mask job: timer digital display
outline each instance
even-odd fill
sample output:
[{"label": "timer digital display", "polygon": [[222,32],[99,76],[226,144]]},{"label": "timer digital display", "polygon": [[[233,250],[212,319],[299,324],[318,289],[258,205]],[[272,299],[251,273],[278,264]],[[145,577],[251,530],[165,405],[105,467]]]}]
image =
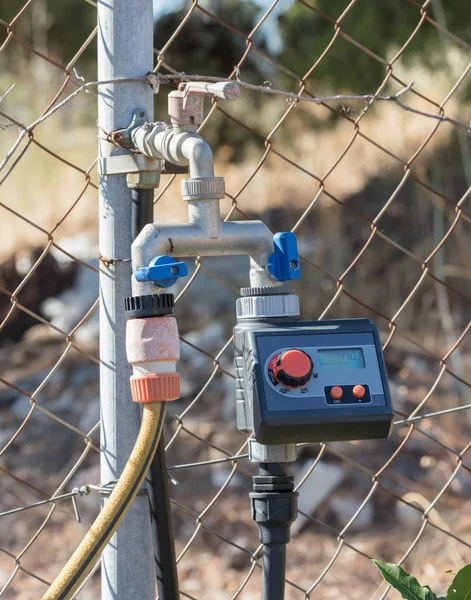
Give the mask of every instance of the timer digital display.
[{"label": "timer digital display", "polygon": [[361,348],[337,348],[335,349],[319,349],[317,352],[318,361],[320,367],[329,368],[360,369],[365,368],[365,361],[363,351]]}]

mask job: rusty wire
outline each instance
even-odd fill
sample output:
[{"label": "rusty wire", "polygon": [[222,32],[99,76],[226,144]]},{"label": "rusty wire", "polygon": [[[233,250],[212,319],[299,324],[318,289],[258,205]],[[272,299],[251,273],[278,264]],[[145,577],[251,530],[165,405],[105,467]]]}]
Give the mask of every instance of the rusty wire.
[{"label": "rusty wire", "polygon": [[[412,366],[400,368],[393,394],[407,394],[407,402],[398,403],[394,437],[383,450],[369,444],[302,445],[299,452],[310,452],[311,464],[297,486],[301,489],[320,461],[339,463],[352,481],[363,481],[355,497],[355,510],[346,521],[333,527],[325,510],[303,515],[307,526],[295,535],[290,546],[287,577],[288,598],[372,597],[376,599],[392,596],[370,569],[368,558],[377,557],[409,564],[420,570],[427,563],[439,581],[444,579],[436,570],[460,567],[470,549],[471,520],[465,518],[466,501],[456,490],[457,480],[471,481],[469,422],[471,375],[469,335],[471,296],[452,279],[436,269],[436,257],[471,221],[469,206],[470,187],[457,195],[453,189],[444,190],[431,181],[420,161],[446,127],[468,133],[470,127],[447,108],[470,71],[471,62],[463,69],[441,101],[422,92],[419,85],[404,81],[398,66],[421,27],[432,27],[446,40],[469,51],[469,44],[433,17],[430,0],[422,3],[406,0],[417,8],[417,21],[406,41],[387,59],[374,53],[343,30],[344,19],[358,8],[359,0],[345,1],[345,11],[333,18],[303,0],[297,4],[332,25],[332,40],[306,73],[295,73],[264,53],[256,44],[256,35],[279,1],[273,0],[250,33],[242,32],[206,8],[206,4],[193,0],[173,35],[156,51],[155,73],[162,87],[184,77],[166,59],[186,24],[198,14],[245,41],[245,49],[231,73],[214,73],[215,79],[241,79],[248,58],[255,56],[289,80],[296,92],[246,84],[251,92],[290,101],[268,125],[257,128],[223,103],[214,100],[201,131],[217,118],[242,130],[257,144],[244,179],[228,185],[226,218],[252,218],[255,206],[247,198],[259,176],[272,176],[271,160],[310,185],[291,229],[309,239],[312,217],[334,210],[363,230],[362,240],[339,269],[312,247],[303,256],[304,275],[326,286],[316,318],[353,314],[375,318],[382,332],[386,359],[426,361],[431,378]],[[53,324],[29,307],[25,293],[52,250],[61,252],[73,262],[96,273],[99,268],[75,255],[61,245],[61,229],[91,189],[97,190],[95,160],[88,166],[75,163],[65,151],[57,153],[47,136],[47,122],[92,89],[97,82],[85,82],[76,70],[79,59],[96,35],[95,28],[65,66],[28,44],[17,32],[17,22],[30,10],[34,0],[28,0],[9,23],[0,19],[4,34],[0,55],[21,49],[55,70],[55,87],[46,89],[47,106],[31,120],[0,110],[6,128],[18,128],[19,136],[7,150],[0,181],[0,187],[21,168],[32,147],[80,175],[81,181],[69,194],[66,209],[43,226],[21,209],[1,201],[0,210],[41,242],[41,252],[13,290],[0,285],[0,292],[10,305],[1,317],[0,332],[20,312],[55,335],[56,350],[39,382],[25,388],[15,377],[1,375],[1,385],[28,400],[30,406],[13,433],[2,440],[0,470],[10,502],[1,506],[0,517],[35,514],[27,532],[0,542],[0,598],[34,598],[68,558],[59,552],[62,530],[75,520],[88,524],[80,515],[81,497],[96,489],[98,481],[86,481],[87,487],[69,485],[85,463],[97,465],[97,424],[85,430],[41,402],[41,393],[50,388],[55,376],[77,359],[91,365],[98,364],[97,350],[77,342],[77,334],[97,309],[98,301],[93,302],[69,332]],[[172,413],[167,436],[170,475],[175,484],[173,504],[176,521],[178,561],[182,582],[182,596],[189,598],[257,598],[261,552],[249,515],[247,497],[230,493],[235,481],[251,477],[244,436],[237,434],[228,446],[223,436],[234,429],[234,423],[215,422],[213,429],[203,426],[198,412],[209,409],[205,397],[223,377],[234,377],[227,365],[232,340],[228,338],[217,352],[210,352],[182,336],[182,342],[200,354],[208,372],[205,382],[183,411]],[[313,75],[339,38],[384,67],[384,77],[376,89],[363,96],[319,97],[313,87]],[[335,117],[349,133],[323,173],[301,159],[279,136],[302,103],[311,99],[327,117]],[[396,171],[394,188],[377,200],[374,213],[348,201],[346,193],[337,193],[332,182],[361,143]],[[52,430],[51,445],[59,427],[68,429],[83,444],[79,452],[75,446],[61,472],[49,482],[39,474],[28,482],[27,460],[11,469],[9,460],[42,417]],[[438,240],[425,230],[425,247],[406,247],[383,228],[384,216],[397,209],[400,197],[410,185],[449,216]],[[394,304],[385,306],[364,298],[361,273],[381,247],[395,254],[410,274]],[[410,119],[426,119],[422,135],[415,138],[407,157],[393,149],[386,139],[366,126],[375,106],[385,100],[382,110],[411,110]],[[195,559],[201,551],[219,561],[226,551],[238,559],[230,577],[221,577],[219,590],[204,591],[210,577]],[[446,326],[443,314],[436,316],[435,335],[425,335],[413,324],[421,319],[430,326],[425,289],[459,308],[456,319]],[[392,517],[369,523],[364,533],[376,543],[366,541],[355,532],[364,512],[384,504],[391,511],[407,511],[410,524],[392,527]],[[195,271],[178,297],[179,303],[191,294],[195,279],[206,276],[238,293],[234,283],[212,271],[204,259],[197,258]],[[208,479],[220,467],[223,481],[203,489],[191,500],[177,492],[193,472]],[[415,460],[429,473],[425,483],[419,483],[398,464],[415,456]],[[350,578],[364,570],[368,573],[357,596]],[[157,207],[172,188],[173,175],[156,194]],[[399,211],[399,229],[413,225],[415,217]],[[195,568],[203,584],[196,592],[187,582]],[[362,99],[361,111],[350,111],[347,100]],[[44,561],[35,564],[34,557],[43,546],[47,550]],[[454,562],[448,565],[436,555],[445,549]],[[386,285],[376,272],[372,288]],[[419,110],[409,105],[409,97],[422,103]],[[463,267],[457,261],[451,265],[456,271]],[[398,103],[398,89],[406,92]],[[384,91],[394,84],[395,94]],[[313,543],[320,547],[311,554]],[[230,523],[224,519],[232,511]]]}]

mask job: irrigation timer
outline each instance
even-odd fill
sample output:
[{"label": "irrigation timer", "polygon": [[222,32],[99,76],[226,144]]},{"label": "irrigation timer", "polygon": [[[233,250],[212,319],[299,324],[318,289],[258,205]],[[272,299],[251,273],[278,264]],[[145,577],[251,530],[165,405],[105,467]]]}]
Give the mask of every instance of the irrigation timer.
[{"label": "irrigation timer", "polygon": [[239,430],[251,431],[260,444],[287,444],[291,443],[388,438],[391,426],[393,411],[378,331],[375,325],[367,319],[351,319],[308,322],[259,319],[240,319],[235,329],[235,346],[237,426]]}]

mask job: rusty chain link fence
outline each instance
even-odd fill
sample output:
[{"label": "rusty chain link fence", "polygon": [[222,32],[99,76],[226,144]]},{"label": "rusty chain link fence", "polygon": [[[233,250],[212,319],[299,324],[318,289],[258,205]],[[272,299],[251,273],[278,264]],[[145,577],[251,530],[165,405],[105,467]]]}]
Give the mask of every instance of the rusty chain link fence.
[{"label": "rusty chain link fence", "polygon": [[[448,587],[448,571],[469,562],[471,543],[470,491],[471,375],[471,251],[471,172],[469,83],[471,31],[455,27],[460,15],[449,24],[441,2],[402,0],[387,3],[391,17],[381,24],[380,38],[397,17],[408,13],[400,35],[380,51],[367,43],[379,5],[362,0],[327,2],[256,2],[250,27],[241,28],[236,17],[249,3],[192,0],[173,13],[157,11],[155,73],[161,77],[156,112],[165,121],[166,95],[184,73],[240,80],[243,96],[234,104],[213,100],[201,130],[214,147],[217,174],[225,176],[227,195],[221,204],[226,219],[262,218],[273,231],[296,231],[302,257],[302,280],[293,287],[300,297],[303,318],[369,317],[380,327],[396,413],[394,432],[387,442],[348,442],[300,446],[295,472],[301,511],[288,552],[287,599],[345,598],[360,600],[398,597],[382,583],[369,557],[400,563],[435,590]],[[99,424],[97,295],[100,260],[97,249],[96,96],[91,58],[96,53],[95,2],[28,2],[6,2],[0,15],[1,240],[0,301],[0,482],[0,598],[23,600],[39,598],[70,555],[99,510]],[[199,259],[178,297],[177,313],[182,339],[182,399],[171,406],[166,435],[181,594],[190,599],[259,598],[261,554],[256,527],[250,518],[248,495],[254,468],[247,459],[246,437],[235,430],[231,333],[239,288],[246,284],[247,266],[244,258]],[[165,178],[155,196],[156,220],[184,221],[178,176]],[[209,61],[205,72],[189,71],[202,45],[210,58],[223,53],[231,42],[228,71]],[[95,573],[77,596],[85,600],[99,597],[99,578]],[[280,38],[294,20],[300,28],[281,44]],[[90,28],[80,38],[75,27],[78,20]],[[166,38],[159,31],[159,22],[166,22]],[[308,45],[314,40],[327,40],[321,47]],[[432,43],[419,51],[425,35]],[[68,25],[54,38],[59,22]]]}]

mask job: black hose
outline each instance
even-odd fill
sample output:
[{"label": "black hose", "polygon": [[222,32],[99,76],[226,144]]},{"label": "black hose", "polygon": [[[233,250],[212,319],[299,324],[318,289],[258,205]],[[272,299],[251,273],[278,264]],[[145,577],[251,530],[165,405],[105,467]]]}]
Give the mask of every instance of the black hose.
[{"label": "black hose", "polygon": [[131,227],[132,241],[136,238],[144,226],[153,222],[153,189],[132,189],[131,221]]},{"label": "black hose", "polygon": [[[168,487],[168,480],[164,436],[162,432],[153,461],[150,466],[147,479],[148,483],[148,492],[151,512],[154,547],[154,554],[159,600],[180,600],[174,540],[173,526]],[[132,238],[134,240],[145,225],[153,222],[153,190],[143,189],[132,190],[131,226]]]},{"label": "black hose", "polygon": [[285,463],[260,463],[259,468],[259,475],[253,475],[253,491],[250,495],[251,500],[252,516],[259,528],[259,538],[263,545],[264,552],[263,557],[262,600],[285,600],[286,547],[290,540],[290,528],[297,515],[297,500],[298,494],[294,489],[294,478],[288,474]]},{"label": "black hose", "polygon": [[159,600],[176,600],[180,599],[174,540],[173,525],[168,488],[168,478],[166,464],[165,444],[161,441],[158,446],[153,460],[150,467],[148,479],[150,484],[149,493],[154,539],[154,554]]},{"label": "black hose", "polygon": [[286,544],[270,545],[264,545],[263,564],[262,596],[262,600],[284,600],[285,594],[286,551]]}]

